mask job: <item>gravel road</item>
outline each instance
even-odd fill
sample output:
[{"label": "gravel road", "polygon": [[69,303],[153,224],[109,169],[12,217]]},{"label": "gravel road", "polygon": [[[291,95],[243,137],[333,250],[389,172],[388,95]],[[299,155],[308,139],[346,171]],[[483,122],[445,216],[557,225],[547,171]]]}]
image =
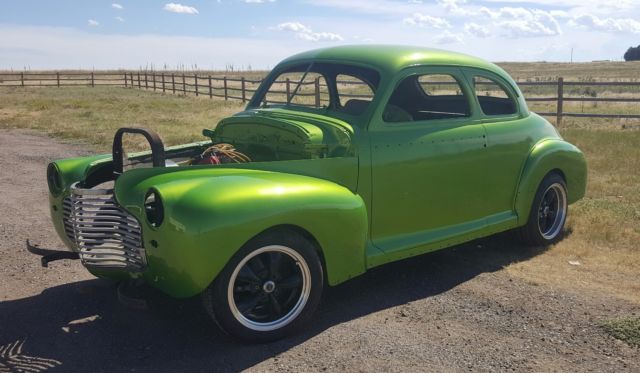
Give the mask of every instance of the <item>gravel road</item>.
[{"label": "gravel road", "polygon": [[601,372],[640,371],[640,351],[608,336],[598,325],[601,320],[640,313],[637,306],[605,295],[579,293],[556,289],[548,285],[528,283],[501,270],[504,266],[543,253],[519,248],[505,236],[497,236],[379,268],[338,287],[328,289],[314,323],[308,330],[295,337],[267,345],[242,345],[229,340],[212,325],[201,310],[198,299],[176,301],[155,293],[149,295],[149,307],[145,310],[130,309],[118,302],[114,286],[104,281],[92,278],[77,261],[55,262],[47,269],[39,267],[39,259],[26,252],[23,245],[27,237],[45,247],[62,247],[48,218],[45,170],[48,160],[88,153],[81,146],[65,143],[30,132],[2,131],[0,135],[0,352],[0,373],[20,369],[32,371],[151,371],[293,371],[594,371]]}]

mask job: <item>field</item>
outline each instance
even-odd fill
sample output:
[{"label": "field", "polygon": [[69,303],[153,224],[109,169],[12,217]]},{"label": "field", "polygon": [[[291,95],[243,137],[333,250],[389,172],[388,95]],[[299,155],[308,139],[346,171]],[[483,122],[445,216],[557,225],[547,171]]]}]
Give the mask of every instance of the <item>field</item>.
[{"label": "field", "polygon": [[[632,129],[625,130],[604,120],[583,120],[578,125],[566,124],[561,130],[563,136],[581,148],[586,154],[589,164],[589,180],[587,197],[573,206],[567,226],[569,237],[533,260],[513,265],[509,270],[536,281],[552,281],[559,286],[583,286],[588,289],[614,293],[640,304],[640,284],[637,280],[640,272],[640,206],[640,131]],[[123,126],[143,126],[151,128],[161,134],[168,146],[201,139],[202,128],[214,128],[218,120],[242,109],[239,102],[156,94],[119,88],[91,88],[5,88],[0,91],[0,128],[29,128],[55,137],[88,143],[93,151],[108,152],[116,129]],[[568,261],[579,261],[581,266],[568,266]],[[144,144],[128,143],[136,147]]]},{"label": "field", "polygon": [[[550,248],[527,249],[502,236],[479,242],[453,250],[467,254],[466,258],[444,253],[418,260],[416,267],[422,265],[439,274],[450,265],[471,266],[477,260],[501,274],[490,278],[484,286],[466,285],[456,279],[459,289],[443,288],[449,298],[470,291],[487,295],[485,299],[512,298],[514,302],[523,302],[539,311],[522,310],[527,316],[523,323],[525,329],[541,328],[528,319],[532,312],[537,320],[545,320],[544,308],[548,306],[552,325],[571,325],[570,333],[581,335],[579,329],[603,330],[633,346],[638,344],[640,295],[640,141],[639,120],[572,119],[565,121],[561,131],[562,136],[582,149],[588,159],[589,175],[587,197],[571,206],[564,240]],[[242,104],[235,101],[211,100],[207,97],[188,97],[112,87],[70,88],[0,88],[0,132],[15,133],[16,129],[49,135],[89,152],[109,152],[114,131],[119,127],[132,125],[149,127],[160,133],[168,146],[201,139],[201,129],[214,127],[220,118],[242,109]],[[516,77],[522,79],[545,79],[560,75],[574,78],[639,80],[639,64],[598,63],[573,66],[553,64],[508,64],[502,65]],[[343,311],[346,298],[357,297],[372,285],[379,285],[393,298],[395,278],[390,285],[381,285],[372,275],[338,292],[329,303],[330,312],[351,312],[349,328],[356,328],[351,319],[365,311]],[[399,300],[387,301],[376,298],[400,315],[398,319],[424,323],[424,319],[417,319],[420,310],[411,306],[421,295],[398,296]],[[549,346],[548,361],[534,355],[529,362],[517,361],[513,367],[537,370],[568,370],[573,359],[563,357],[556,366]],[[382,269],[377,274],[385,279],[394,278],[394,270],[407,271],[406,277],[423,282],[422,271],[409,264],[400,264],[388,270]],[[616,360],[619,368],[633,370],[634,364],[628,365],[638,353],[632,347]],[[605,359],[593,347],[582,368],[600,366],[599,359]],[[433,297],[436,309],[465,310],[465,304],[440,303],[434,289]],[[509,293],[500,289],[503,280],[520,284],[517,288],[522,294]],[[255,363],[268,370],[279,365],[262,355]],[[639,105],[621,104],[612,109],[640,112]],[[321,370],[318,366],[288,364],[288,370],[303,367]],[[308,350],[288,346],[299,358]],[[583,354],[583,350],[571,347],[566,354]],[[512,367],[487,365],[488,369],[504,370]],[[574,320],[563,320],[563,313],[571,314]],[[329,365],[329,369],[343,369],[345,365]],[[378,351],[366,343],[359,348]],[[171,330],[179,339],[185,337],[179,331]],[[545,334],[540,343],[552,343]],[[332,316],[328,316],[330,326],[336,325]],[[129,146],[139,147],[141,143],[129,142]],[[17,278],[8,283],[20,286]],[[32,152],[39,153],[45,150],[34,148]],[[376,311],[386,306],[372,306]],[[487,341],[482,337],[473,343]],[[619,352],[619,345],[610,348]],[[312,344],[310,348],[324,349]],[[606,103],[599,103],[601,111]],[[462,332],[457,338],[465,339]],[[285,353],[277,349],[274,354]],[[359,353],[356,347],[349,350]]]}]

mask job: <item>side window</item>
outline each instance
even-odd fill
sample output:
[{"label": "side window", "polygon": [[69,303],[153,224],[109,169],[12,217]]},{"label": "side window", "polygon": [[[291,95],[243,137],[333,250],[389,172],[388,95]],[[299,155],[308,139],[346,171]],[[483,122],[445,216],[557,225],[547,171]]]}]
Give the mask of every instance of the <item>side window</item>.
[{"label": "side window", "polygon": [[397,122],[431,120],[439,119],[469,117],[471,112],[468,98],[464,94],[459,82],[452,75],[444,74],[426,74],[422,75],[413,75],[406,78],[399,84],[389,100],[383,114],[383,121],[388,122]]},{"label": "side window", "polygon": [[487,115],[511,115],[517,113],[517,106],[515,102],[504,88],[494,80],[485,77],[475,76],[473,80],[476,94],[483,113]]},{"label": "side window", "polygon": [[[321,107],[329,105],[329,93],[326,81],[322,75],[314,72],[309,72],[301,83],[297,91],[296,88],[304,73],[298,72],[292,72],[290,73],[284,73],[279,76],[270,87],[263,100],[268,104],[283,104],[287,103],[287,97],[290,97],[290,103],[296,105],[314,107]],[[319,89],[319,102],[316,101],[316,89]]]},{"label": "side window", "polygon": [[354,76],[343,74],[339,74],[336,78],[336,85],[340,106],[343,112],[354,115],[362,114],[368,107],[374,96],[374,92],[371,86],[360,78]]}]

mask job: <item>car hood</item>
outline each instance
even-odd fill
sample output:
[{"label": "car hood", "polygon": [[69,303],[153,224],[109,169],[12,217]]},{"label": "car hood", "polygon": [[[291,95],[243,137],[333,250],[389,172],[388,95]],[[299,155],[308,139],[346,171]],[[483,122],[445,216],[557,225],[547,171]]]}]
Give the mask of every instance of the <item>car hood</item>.
[{"label": "car hood", "polygon": [[348,156],[353,155],[352,139],[354,130],[349,123],[329,116],[285,109],[255,109],[245,111],[224,119],[219,122],[215,130],[205,130],[204,134],[211,137],[214,143],[225,142],[234,144],[244,148],[257,147],[270,148],[277,156],[277,160],[286,160]]}]

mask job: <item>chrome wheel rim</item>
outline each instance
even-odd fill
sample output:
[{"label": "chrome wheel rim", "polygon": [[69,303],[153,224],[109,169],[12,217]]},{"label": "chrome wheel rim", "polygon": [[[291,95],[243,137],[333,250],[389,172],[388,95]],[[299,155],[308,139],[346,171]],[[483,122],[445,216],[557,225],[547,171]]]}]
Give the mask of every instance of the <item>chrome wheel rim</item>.
[{"label": "chrome wheel rim", "polygon": [[302,256],[296,251],[286,246],[272,245],[255,250],[243,259],[236,267],[231,276],[228,287],[228,302],[233,315],[243,326],[256,331],[272,331],[283,327],[295,320],[304,308],[309,298],[311,287],[311,275],[308,265]]},{"label": "chrome wheel rim", "polygon": [[545,190],[538,209],[538,228],[541,235],[548,240],[554,239],[561,231],[565,221],[567,208],[566,192],[563,186],[558,183],[554,183]]}]

